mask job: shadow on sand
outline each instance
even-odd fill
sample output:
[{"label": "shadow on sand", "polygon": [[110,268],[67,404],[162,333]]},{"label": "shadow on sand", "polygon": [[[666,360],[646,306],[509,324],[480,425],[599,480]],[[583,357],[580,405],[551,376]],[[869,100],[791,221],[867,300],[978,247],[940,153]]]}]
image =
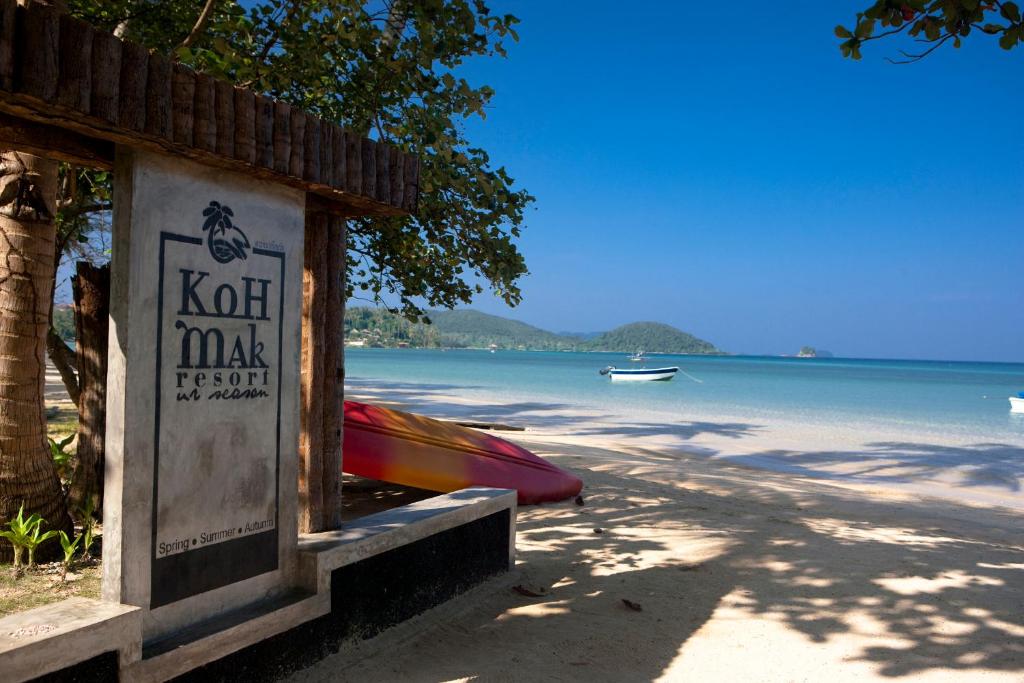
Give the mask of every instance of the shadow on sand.
[{"label": "shadow on sand", "polygon": [[[732,476],[726,488],[715,485],[723,475],[713,471],[691,474],[663,452],[631,448],[628,453],[588,447],[584,506],[568,503],[520,508],[517,571],[452,615],[430,620],[383,653],[355,662],[342,654],[298,675],[299,680],[381,679],[411,681],[469,680],[646,681],[700,667],[707,674],[707,654],[688,647],[692,637],[714,617],[717,627],[705,635],[738,656],[720,663],[721,680],[804,680],[815,663],[828,667],[844,660],[857,670],[894,678],[936,670],[961,671],[964,681],[981,672],[1024,673],[1024,549],[1020,541],[1021,516],[1008,510],[981,511],[929,502],[864,504],[859,493],[822,485],[786,487],[786,476],[723,466]],[[760,628],[783,629],[802,646],[776,657],[770,650],[771,637],[745,641],[752,618]],[[569,469],[575,461],[559,443],[530,443],[532,450]],[[539,597],[526,597],[512,590],[513,583],[545,592]],[[643,611],[630,610],[623,599],[639,604]],[[761,485],[767,476],[780,485]]]},{"label": "shadow on sand", "polygon": [[[729,461],[810,477],[884,484],[947,478],[951,485],[997,487],[1013,492],[1020,492],[1024,478],[1024,447],[998,443],[985,443],[962,446],[905,442],[869,442],[857,451],[843,450],[811,452],[776,450],[729,457]],[[830,467],[837,467],[837,471],[825,471]],[[949,474],[955,474],[954,479],[948,479]]]}]

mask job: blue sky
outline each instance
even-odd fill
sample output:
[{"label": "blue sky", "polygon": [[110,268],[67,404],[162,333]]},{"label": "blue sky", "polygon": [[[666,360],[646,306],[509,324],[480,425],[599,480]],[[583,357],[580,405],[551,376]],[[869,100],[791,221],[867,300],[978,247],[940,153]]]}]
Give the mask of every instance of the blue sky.
[{"label": "blue sky", "polygon": [[463,67],[463,74],[498,91],[485,123],[470,122],[470,136],[537,198],[520,244],[532,273],[523,280],[524,303],[513,311],[486,294],[473,307],[555,330],[598,331],[636,320],[658,320],[678,326],[735,353],[791,353],[807,343],[845,356],[1024,361],[1024,49],[1005,53],[984,36],[906,67],[886,63],[899,46],[891,42],[871,44],[860,63],[841,59],[832,30],[837,23],[849,23],[862,2],[704,3],[539,2],[494,0],[492,9],[521,17],[520,37],[507,59],[479,60]]}]

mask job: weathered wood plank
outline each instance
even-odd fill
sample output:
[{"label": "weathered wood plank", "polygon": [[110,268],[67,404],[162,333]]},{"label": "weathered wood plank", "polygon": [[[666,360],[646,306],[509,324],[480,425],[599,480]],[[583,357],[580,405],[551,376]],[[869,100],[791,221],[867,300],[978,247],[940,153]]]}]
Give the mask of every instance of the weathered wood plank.
[{"label": "weathered wood plank", "polygon": [[105,140],[86,137],[65,129],[29,121],[0,112],[0,144],[5,148],[12,148],[90,168],[112,169],[114,156],[114,144]]},{"label": "weathered wood plank", "polygon": [[111,34],[96,31],[93,37],[92,60],[91,115],[111,123],[116,122],[118,117],[118,104],[120,84],[122,44],[120,40]]},{"label": "weathered wood plank", "polygon": [[277,173],[289,174],[291,156],[291,106],[284,102],[274,101],[273,148],[273,168]]},{"label": "weathered wood plank", "polygon": [[345,188],[349,193],[358,195],[362,193],[362,140],[357,136],[346,130],[345,134],[346,156],[346,179]]},{"label": "weathered wood plank", "polygon": [[370,140],[361,140],[362,186],[355,191],[368,197],[376,198],[376,143]]},{"label": "weathered wood plank", "polygon": [[1,2],[0,7],[0,89],[11,92],[14,82],[14,69],[17,5],[12,2]]},{"label": "weathered wood plank", "polygon": [[147,86],[149,54],[143,46],[135,43],[123,43],[121,55],[121,73],[118,121],[120,126],[132,131],[144,131],[146,126]]},{"label": "weathered wood plank", "polygon": [[273,169],[275,157],[274,151],[275,105],[272,99],[257,95],[255,99],[256,107],[256,164],[264,168]]},{"label": "weathered wood plank", "polygon": [[321,158],[320,154],[321,136],[321,123],[319,118],[312,116],[307,116],[305,121],[304,144],[304,150],[303,154],[304,166],[301,177],[309,183],[321,184]]},{"label": "weathered wood plank", "polygon": [[405,186],[404,167],[406,156],[401,150],[395,148],[391,160],[389,184],[390,184],[390,204],[397,206],[402,206]]},{"label": "weathered wood plank", "polygon": [[332,125],[332,161],[333,165],[332,174],[332,186],[343,190],[347,189],[347,166],[346,155],[347,153],[345,132],[340,126]]},{"label": "weathered wood plank", "polygon": [[239,88],[234,88],[234,119],[235,123],[234,144],[234,159],[251,164],[256,164],[256,102],[255,95],[250,90]]},{"label": "weathered wood plank", "polygon": [[289,113],[289,128],[290,148],[288,172],[293,177],[302,178],[304,170],[304,140],[306,125],[306,113],[300,109],[293,107]]},{"label": "weathered wood plank", "polygon": [[334,176],[333,153],[334,155],[334,142],[333,137],[335,126],[323,120],[320,124],[320,158],[319,165],[320,177],[319,181],[321,184],[333,187],[335,183]]},{"label": "weathered wood plank", "polygon": [[208,74],[196,73],[195,93],[193,109],[193,142],[194,146],[205,151],[215,151],[217,131],[215,116],[215,105],[216,97],[214,80]]},{"label": "weathered wood plank", "polygon": [[56,98],[56,103],[81,112],[89,112],[91,104],[91,91],[92,41],[94,29],[85,22],[63,14],[59,21],[60,46],[58,88]]},{"label": "weathered wood plank", "polygon": [[215,87],[216,153],[228,157],[234,156],[236,123],[235,118],[235,89],[228,81],[216,80]]},{"label": "weathered wood plank", "polygon": [[182,65],[175,63],[173,67],[172,96],[172,119],[173,141],[185,145],[192,146],[194,141],[194,106],[196,82],[195,73],[190,69]]},{"label": "weathered wood plank", "polygon": [[327,290],[325,276],[327,261],[326,245],[328,216],[321,212],[307,211],[305,224],[300,382],[301,400],[299,458],[299,530],[303,533],[322,531],[323,475],[323,412],[322,377],[324,373],[325,307]]},{"label": "weathered wood plank", "polygon": [[158,55],[149,55],[147,70],[145,133],[168,141],[173,138],[172,109],[173,69],[170,61]]},{"label": "weathered wood plank", "polygon": [[59,60],[59,16],[52,8],[34,2],[18,8],[15,29],[15,53],[14,58],[15,72],[14,87],[20,92],[48,103],[55,100],[58,84]]},{"label": "weathered wood plank", "polygon": [[391,147],[385,144],[376,144],[376,185],[375,198],[379,201],[386,204],[390,204],[390,169]]}]

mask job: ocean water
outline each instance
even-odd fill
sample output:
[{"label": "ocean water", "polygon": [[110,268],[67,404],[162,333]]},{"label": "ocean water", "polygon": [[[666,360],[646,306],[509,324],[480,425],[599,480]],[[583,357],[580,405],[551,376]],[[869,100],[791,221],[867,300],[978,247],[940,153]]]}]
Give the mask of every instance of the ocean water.
[{"label": "ocean water", "polygon": [[[458,350],[374,349],[346,348],[346,379],[352,388],[369,387],[400,389],[407,399],[445,393],[483,401],[495,398],[522,408],[525,423],[562,408],[586,409],[617,421],[648,425],[729,424],[816,437],[815,448],[851,446],[894,440],[954,444],[998,444],[1016,451],[1024,446],[1024,414],[1010,413],[1007,397],[1024,390],[1024,364],[885,360],[813,359],[731,356],[654,356],[646,367],[678,365],[682,370],[672,382],[613,383],[597,372],[606,365],[635,366],[622,354]],[[425,412],[446,412],[443,405],[432,411],[429,400],[421,403]],[[492,417],[518,417],[511,408]]]}]

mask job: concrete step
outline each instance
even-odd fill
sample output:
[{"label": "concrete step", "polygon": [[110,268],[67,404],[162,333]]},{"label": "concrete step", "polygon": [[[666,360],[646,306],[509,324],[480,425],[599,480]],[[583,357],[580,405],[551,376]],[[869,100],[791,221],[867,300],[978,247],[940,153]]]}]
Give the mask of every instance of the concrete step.
[{"label": "concrete step", "polygon": [[164,681],[218,659],[255,643],[293,628],[305,622],[328,613],[330,609],[330,594],[316,594],[298,588],[273,599],[246,607],[198,624],[184,631],[156,641],[143,643],[142,659],[131,666],[128,672],[128,680],[151,681]]}]

